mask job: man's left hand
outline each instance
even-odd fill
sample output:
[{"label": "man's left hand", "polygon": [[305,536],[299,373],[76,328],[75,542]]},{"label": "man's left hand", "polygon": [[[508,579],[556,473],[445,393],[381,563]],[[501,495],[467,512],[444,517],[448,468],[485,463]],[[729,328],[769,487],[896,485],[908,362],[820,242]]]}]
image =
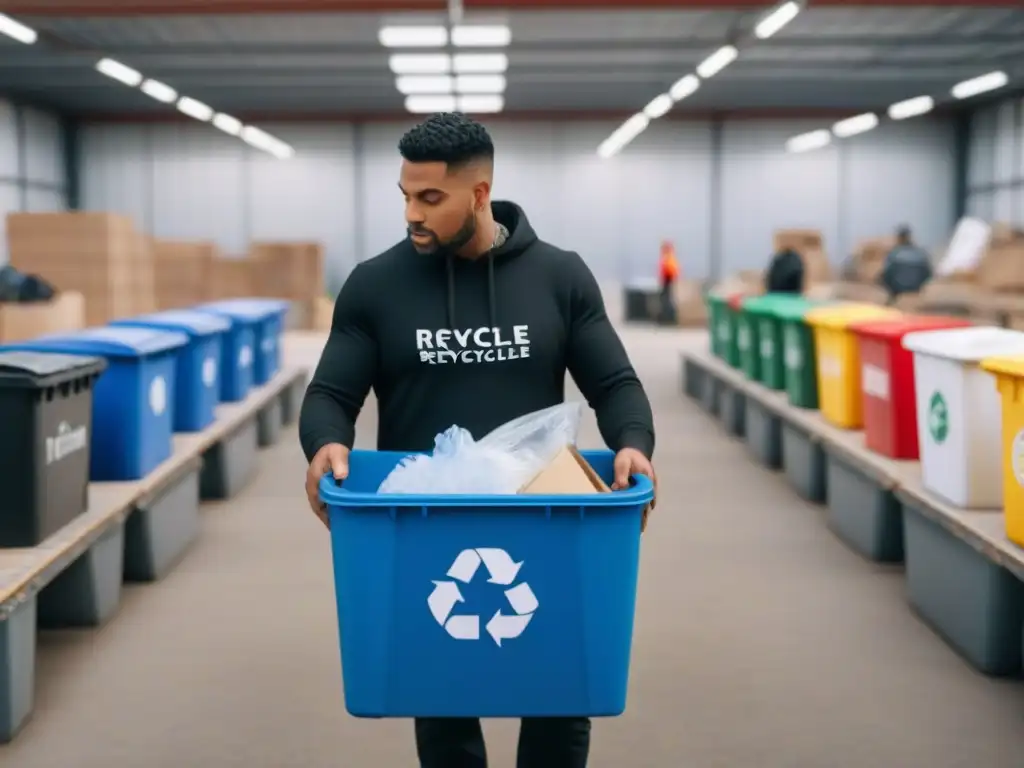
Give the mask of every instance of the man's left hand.
[{"label": "man's left hand", "polygon": [[621,490],[630,487],[630,477],[635,474],[644,475],[651,479],[654,486],[655,495],[647,509],[645,509],[642,520],[641,531],[645,530],[649,513],[655,507],[657,498],[657,478],[651,462],[644,454],[633,448],[624,448],[616,454],[614,462],[614,479],[611,490]]}]

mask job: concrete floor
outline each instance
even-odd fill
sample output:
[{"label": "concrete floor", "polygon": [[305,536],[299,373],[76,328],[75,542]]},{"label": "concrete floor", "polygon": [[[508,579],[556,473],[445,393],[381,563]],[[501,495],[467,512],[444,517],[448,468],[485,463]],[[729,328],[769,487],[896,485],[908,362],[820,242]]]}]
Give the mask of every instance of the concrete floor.
[{"label": "concrete floor", "polygon": [[[623,334],[656,408],[662,500],[645,538],[628,711],[622,718],[596,722],[591,768],[1018,768],[1024,764],[1024,684],[989,680],[973,672],[906,608],[901,572],[869,564],[843,547],[826,528],[821,510],[797,499],[782,479],[752,464],[742,446],[680,394],[677,350],[698,338],[670,331],[630,330]],[[13,745],[0,748],[0,767],[30,768],[412,768],[415,763],[410,722],[354,720],[343,712],[330,560],[326,532],[305,507],[301,488],[305,466],[292,429],[277,447],[262,454],[260,476],[243,495],[231,503],[205,507],[202,537],[185,561],[161,584],[128,588],[119,616],[102,630],[46,634],[40,640],[38,703],[34,718]],[[512,768],[515,733],[512,721],[486,724],[493,767]],[[291,354],[315,359],[321,340],[312,337]],[[374,415],[366,413],[359,443],[372,446]],[[597,430],[588,423],[582,444],[596,445]]]}]

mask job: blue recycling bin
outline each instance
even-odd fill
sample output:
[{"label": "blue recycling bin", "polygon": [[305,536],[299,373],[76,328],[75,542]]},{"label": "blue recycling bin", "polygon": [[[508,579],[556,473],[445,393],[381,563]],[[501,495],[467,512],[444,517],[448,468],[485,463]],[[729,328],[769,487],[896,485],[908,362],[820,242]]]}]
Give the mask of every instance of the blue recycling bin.
[{"label": "blue recycling bin", "polygon": [[[320,495],[329,510],[346,709],[356,717],[461,717],[616,716],[625,710],[638,571],[642,511],[654,496],[651,481],[639,476],[629,490],[584,495],[430,496],[377,494],[380,483],[406,454],[356,450],[350,455],[350,474],[341,487],[328,475],[320,484]],[[581,451],[585,459],[610,484],[614,455],[608,451]]]},{"label": "blue recycling bin", "polygon": [[254,364],[255,321],[250,317],[241,316],[224,311],[211,309],[211,304],[195,306],[192,311],[226,319],[229,323],[229,328],[221,337],[220,369],[219,374],[221,402],[232,403],[244,400],[253,386]]},{"label": "blue recycling bin", "polygon": [[90,444],[90,481],[131,481],[143,478],[171,456],[174,405],[171,395],[178,350],[187,344],[188,338],[182,333],[157,329],[107,326],[90,328],[74,333],[49,335],[8,345],[3,348],[103,357],[107,360],[107,368],[94,387],[92,412],[93,432]]},{"label": "blue recycling bin", "polygon": [[219,377],[222,336],[229,331],[231,324],[228,319],[212,314],[186,310],[171,310],[114,321],[111,325],[150,328],[180,332],[189,337],[189,342],[178,351],[174,385],[174,431],[184,433],[201,431],[214,422],[215,409],[220,399]]},{"label": "blue recycling bin", "polygon": [[288,306],[288,302],[272,299],[251,298],[227,300],[200,305],[196,309],[200,311],[215,313],[229,318],[233,321],[249,325],[253,332],[253,360],[252,383],[258,387],[266,383],[280,370],[280,341]]}]

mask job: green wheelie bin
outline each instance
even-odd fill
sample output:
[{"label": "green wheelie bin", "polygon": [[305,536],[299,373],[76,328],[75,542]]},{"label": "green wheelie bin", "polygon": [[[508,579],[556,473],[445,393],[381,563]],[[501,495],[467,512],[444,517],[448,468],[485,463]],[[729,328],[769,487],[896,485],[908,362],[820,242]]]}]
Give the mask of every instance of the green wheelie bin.
[{"label": "green wheelie bin", "polygon": [[808,311],[827,302],[814,301],[794,296],[791,301],[781,302],[771,309],[781,333],[781,358],[784,387],[790,403],[798,408],[818,409],[817,367],[813,329],[803,320]]},{"label": "green wheelie bin", "polygon": [[743,295],[739,293],[712,293],[707,296],[712,353],[734,367],[738,367],[740,358],[736,335],[737,319],[738,312],[732,305],[733,300]]},{"label": "green wheelie bin", "polygon": [[770,293],[761,296],[751,297],[743,302],[741,323],[748,325],[752,346],[742,366],[748,377],[763,384],[770,389],[780,391],[786,389],[783,326],[779,313],[785,306],[801,313],[824,302],[810,300],[800,295],[780,293]]}]

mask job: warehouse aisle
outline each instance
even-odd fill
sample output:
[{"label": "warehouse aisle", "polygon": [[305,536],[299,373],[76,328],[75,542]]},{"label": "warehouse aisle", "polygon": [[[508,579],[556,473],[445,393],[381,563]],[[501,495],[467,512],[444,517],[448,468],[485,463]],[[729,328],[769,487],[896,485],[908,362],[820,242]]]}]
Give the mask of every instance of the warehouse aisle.
[{"label": "warehouse aisle", "polygon": [[[592,768],[851,768],[928,765],[932,768],[1014,768],[1024,753],[1024,686],[978,677],[906,609],[900,572],[871,565],[844,548],[826,529],[821,510],[798,500],[781,479],[749,462],[744,449],[679,393],[678,333],[632,329],[624,335],[656,406],[662,498],[644,545],[629,711],[621,719],[596,722]],[[409,722],[356,721],[343,713],[327,536],[301,500],[304,464],[292,429],[277,448],[263,453],[261,475],[239,500],[205,509],[202,539],[179,568],[160,584],[130,588],[119,616],[102,631],[46,635],[42,641],[37,715],[13,746],[0,749],[0,764],[18,768],[412,768],[415,764]],[[493,767],[511,768],[515,733],[512,722],[487,723]],[[360,443],[372,445],[372,423],[365,418]],[[593,444],[597,433],[591,423],[582,443]]]}]

